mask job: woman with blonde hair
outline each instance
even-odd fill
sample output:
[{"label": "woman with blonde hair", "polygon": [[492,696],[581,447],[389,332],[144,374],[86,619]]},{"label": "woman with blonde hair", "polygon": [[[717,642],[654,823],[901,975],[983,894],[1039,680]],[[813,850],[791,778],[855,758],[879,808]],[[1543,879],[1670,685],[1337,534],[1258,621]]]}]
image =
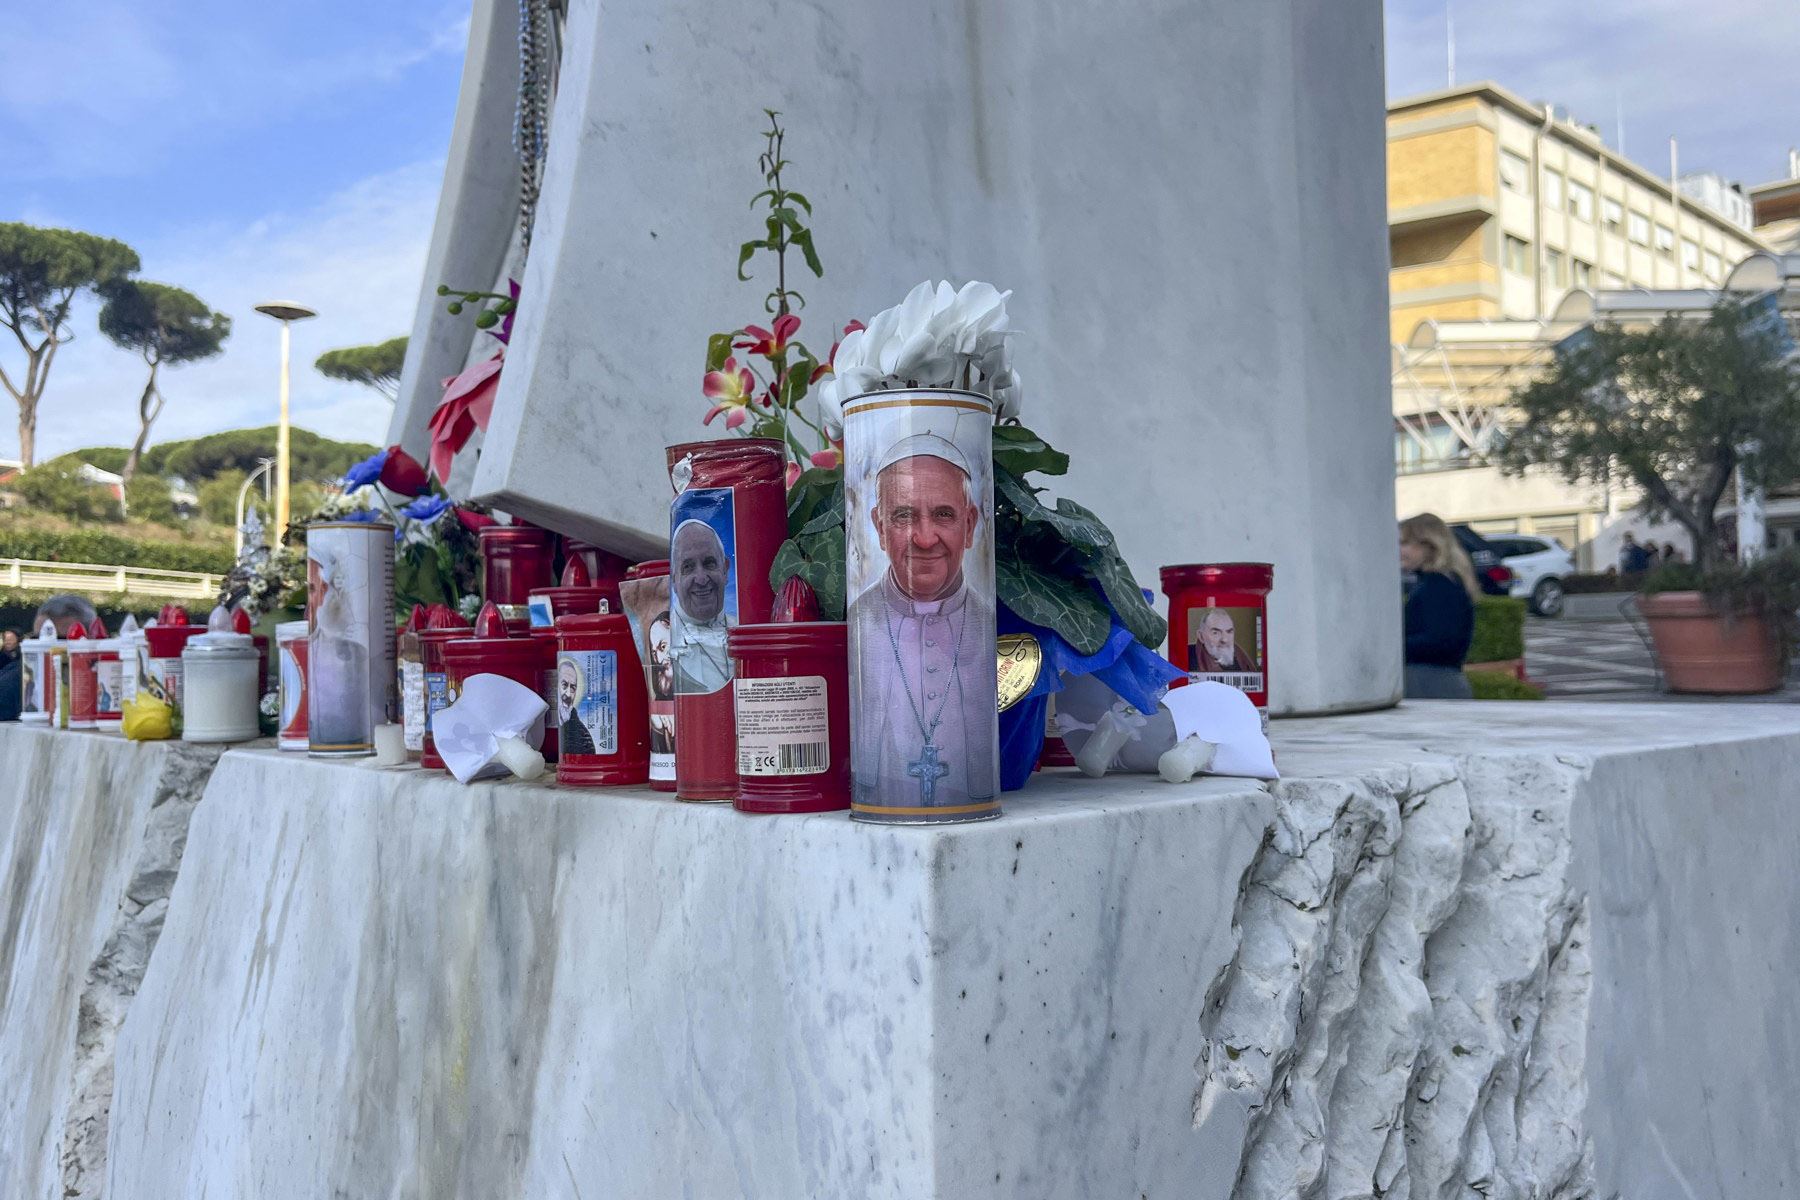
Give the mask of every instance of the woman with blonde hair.
[{"label": "woman with blonde hair", "polygon": [[1404,596],[1405,666],[1405,694],[1406,698],[1467,699],[1473,695],[1462,669],[1473,636],[1474,600],[1480,593],[1471,562],[1444,521],[1432,513],[1422,513],[1399,523],[1399,544]]}]

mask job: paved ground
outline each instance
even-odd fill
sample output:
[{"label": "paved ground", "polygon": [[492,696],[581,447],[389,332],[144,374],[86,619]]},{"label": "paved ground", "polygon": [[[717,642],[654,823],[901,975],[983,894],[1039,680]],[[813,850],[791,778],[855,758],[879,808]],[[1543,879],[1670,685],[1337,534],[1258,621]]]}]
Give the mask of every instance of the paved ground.
[{"label": "paved ground", "polygon": [[[1609,700],[1631,701],[1674,700],[1691,703],[1715,698],[1671,694],[1662,690],[1652,654],[1637,628],[1625,620],[1548,620],[1528,616],[1526,627],[1528,677],[1545,688],[1547,699],[1604,701]],[[1795,702],[1800,699],[1800,678],[1792,677],[1785,690],[1765,696],[1716,698],[1722,702]]]}]

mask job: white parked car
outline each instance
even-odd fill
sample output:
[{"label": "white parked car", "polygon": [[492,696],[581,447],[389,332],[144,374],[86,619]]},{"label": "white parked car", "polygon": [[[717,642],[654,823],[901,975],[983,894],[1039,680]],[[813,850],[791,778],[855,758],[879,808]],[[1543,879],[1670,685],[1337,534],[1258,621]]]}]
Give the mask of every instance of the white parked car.
[{"label": "white parked car", "polygon": [[1487,534],[1487,539],[1501,556],[1503,564],[1514,573],[1510,595],[1527,599],[1531,611],[1543,617],[1559,617],[1564,607],[1563,578],[1576,570],[1573,555],[1556,538],[1525,534]]}]

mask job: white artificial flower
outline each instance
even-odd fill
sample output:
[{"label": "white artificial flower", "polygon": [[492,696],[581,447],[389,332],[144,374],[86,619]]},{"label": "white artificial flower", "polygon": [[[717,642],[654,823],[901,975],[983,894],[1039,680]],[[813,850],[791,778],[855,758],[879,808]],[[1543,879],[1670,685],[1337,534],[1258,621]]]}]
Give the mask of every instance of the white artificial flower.
[{"label": "white artificial flower", "polygon": [[876,315],[864,330],[847,334],[838,347],[833,375],[821,383],[816,393],[826,431],[834,438],[841,436],[843,403],[865,392],[903,387],[968,388],[994,398],[998,417],[1018,417],[1022,404],[1022,389],[1010,363],[1010,322],[1005,303],[1011,294],[974,280],[955,290],[947,281],[925,281],[913,288],[901,303]]}]

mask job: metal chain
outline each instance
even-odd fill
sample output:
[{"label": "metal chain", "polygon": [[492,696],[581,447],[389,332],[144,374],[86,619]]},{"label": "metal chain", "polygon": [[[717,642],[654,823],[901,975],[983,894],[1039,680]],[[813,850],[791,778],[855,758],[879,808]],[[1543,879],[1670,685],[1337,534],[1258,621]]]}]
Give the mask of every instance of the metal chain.
[{"label": "metal chain", "polygon": [[554,0],[519,0],[519,85],[512,142],[520,164],[519,223],[523,248],[529,249],[548,142],[547,127],[559,53]]}]

